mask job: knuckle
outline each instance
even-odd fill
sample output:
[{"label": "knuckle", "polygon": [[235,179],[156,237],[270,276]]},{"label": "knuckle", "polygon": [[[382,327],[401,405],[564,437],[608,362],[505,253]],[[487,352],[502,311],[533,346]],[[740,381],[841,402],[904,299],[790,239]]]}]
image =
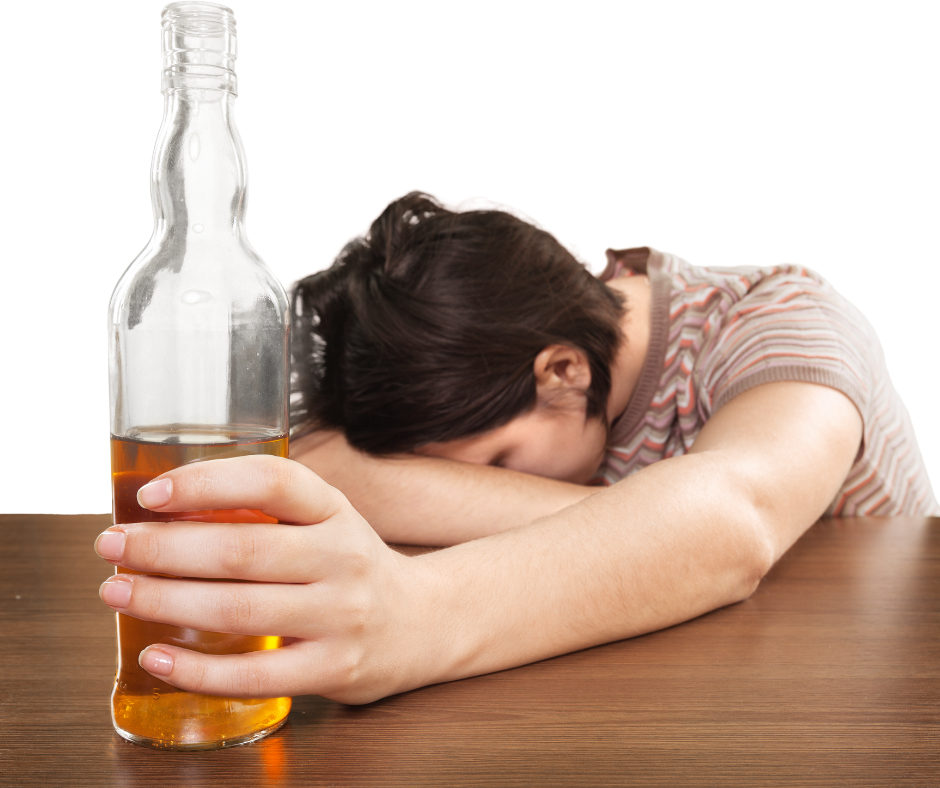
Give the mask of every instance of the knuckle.
[{"label": "knuckle", "polygon": [[369,595],[363,592],[348,595],[345,606],[344,613],[345,626],[351,635],[359,636],[367,629],[372,617],[373,608]]},{"label": "knuckle", "polygon": [[223,588],[220,598],[218,612],[218,619],[221,626],[221,631],[238,634],[242,634],[250,625],[253,613],[251,595],[246,589],[235,587]]},{"label": "knuckle", "polygon": [[187,660],[188,674],[188,679],[187,683],[189,691],[194,692],[201,692],[206,686],[208,675],[208,666],[200,660]]},{"label": "knuckle", "polygon": [[183,497],[186,501],[197,501],[212,492],[214,486],[213,475],[210,468],[203,462],[194,462],[178,470],[178,474],[174,480],[174,484],[180,486]]},{"label": "knuckle", "polygon": [[138,603],[140,612],[147,618],[153,620],[159,619],[164,608],[164,600],[162,588],[162,582],[149,578],[141,582],[140,578],[135,581],[135,599]]},{"label": "knuckle", "polygon": [[322,483],[325,506],[332,512],[332,516],[341,516],[346,523],[351,523],[353,519],[360,517],[359,513],[354,508],[345,494],[340,490],[319,480]]},{"label": "knuckle", "polygon": [[370,576],[373,570],[374,564],[374,557],[371,550],[364,546],[357,545],[350,549],[345,557],[345,565],[352,576],[356,578],[362,578]]},{"label": "knuckle", "polygon": [[153,569],[159,567],[162,553],[159,532],[151,528],[144,528],[134,532],[131,542],[134,564],[140,567]]},{"label": "knuckle", "polygon": [[232,685],[231,690],[234,695],[240,697],[263,697],[266,693],[266,689],[270,684],[270,674],[259,658],[249,658],[240,661],[236,669],[232,673]]},{"label": "knuckle", "polygon": [[199,497],[212,493],[216,484],[216,475],[214,471],[215,466],[199,463],[194,463],[192,467],[194,468],[193,479],[193,490]]},{"label": "knuckle", "polygon": [[258,539],[258,535],[255,529],[246,526],[233,529],[227,529],[221,539],[219,550],[221,569],[229,576],[236,578],[246,576],[262,562],[264,541]]},{"label": "knuckle", "polygon": [[265,463],[264,477],[267,489],[267,494],[276,499],[286,499],[290,494],[295,481],[293,463],[277,461],[277,458],[266,458],[271,460]]},{"label": "knuckle", "polygon": [[359,648],[348,647],[339,650],[332,658],[331,662],[332,666],[333,689],[340,690],[355,687],[361,679],[363,671],[363,654]]}]

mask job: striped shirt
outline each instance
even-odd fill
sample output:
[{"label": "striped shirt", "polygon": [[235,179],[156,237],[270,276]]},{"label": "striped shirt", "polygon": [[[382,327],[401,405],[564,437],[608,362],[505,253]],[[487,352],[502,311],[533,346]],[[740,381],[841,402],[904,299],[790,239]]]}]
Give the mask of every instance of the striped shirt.
[{"label": "striped shirt", "polygon": [[774,381],[800,381],[824,385],[843,392],[855,405],[864,419],[863,441],[856,460],[826,514],[840,516],[935,515],[939,513],[908,413],[891,383],[880,344],[869,322],[819,275],[801,266],[787,265],[765,268],[698,268],[670,255],[643,248],[608,252],[609,264],[601,280],[646,273],[651,284],[651,317],[649,346],[639,379],[626,410],[611,426],[606,455],[596,480],[609,485],[658,460],[685,454],[709,418],[735,396],[753,387]]}]

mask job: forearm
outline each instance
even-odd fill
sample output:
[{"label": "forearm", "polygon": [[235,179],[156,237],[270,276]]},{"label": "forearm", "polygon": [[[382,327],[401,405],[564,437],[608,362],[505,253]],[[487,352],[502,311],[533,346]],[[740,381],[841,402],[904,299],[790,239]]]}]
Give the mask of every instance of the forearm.
[{"label": "forearm", "polygon": [[600,488],[582,486],[493,467],[475,465],[428,457],[377,458],[351,449],[340,433],[324,433],[298,442],[290,456],[315,472],[329,484],[341,490],[386,542],[429,545],[452,545],[501,532],[558,511],[598,492]]},{"label": "forearm", "polygon": [[431,569],[438,582],[433,610],[441,657],[428,681],[439,681],[496,670],[667,627],[747,597],[775,561],[816,521],[839,490],[851,466],[861,438],[862,422],[853,404],[840,392],[813,384],[777,383],[752,389],[729,402],[705,427],[688,455],[660,461],[588,499],[524,527],[416,559]]},{"label": "forearm", "polygon": [[427,667],[434,672],[420,683],[453,679],[502,669],[667,627],[748,597],[772,560],[753,502],[711,456],[696,455],[663,461],[576,505],[521,528],[418,558],[437,579],[429,636],[440,639],[430,651],[444,657]]}]

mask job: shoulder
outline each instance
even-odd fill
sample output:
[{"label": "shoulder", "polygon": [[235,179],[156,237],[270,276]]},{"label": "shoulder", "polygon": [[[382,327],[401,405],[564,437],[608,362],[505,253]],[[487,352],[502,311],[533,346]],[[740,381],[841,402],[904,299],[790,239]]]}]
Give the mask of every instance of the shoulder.
[{"label": "shoulder", "polygon": [[674,275],[688,288],[676,297],[683,304],[697,285],[710,285],[718,295],[711,298],[706,320],[709,329],[701,338],[701,349],[696,360],[696,375],[704,390],[709,412],[714,412],[743,391],[765,383],[786,381],[814,383],[834,388],[847,395],[862,413],[867,412],[875,380],[885,364],[876,334],[865,317],[817,272],[797,264],[758,268],[697,269],[679,266]]}]

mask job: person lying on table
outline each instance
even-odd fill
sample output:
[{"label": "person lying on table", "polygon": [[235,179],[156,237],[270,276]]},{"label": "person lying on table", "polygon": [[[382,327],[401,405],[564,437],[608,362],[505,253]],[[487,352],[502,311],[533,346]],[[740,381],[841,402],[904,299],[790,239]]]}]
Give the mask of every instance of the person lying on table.
[{"label": "person lying on table", "polygon": [[[139,490],[141,505],[162,512],[242,507],[261,509],[284,525],[146,524],[114,526],[95,543],[100,554],[123,567],[186,577],[264,581],[236,584],[133,575],[103,584],[101,597],[114,609],[140,618],[203,630],[286,637],[280,650],[214,657],[159,643],[142,651],[140,664],[153,675],[184,690],[241,697],[317,694],[348,703],[362,703],[421,686],[491,672],[667,627],[747,598],[773,564],[822,515],[934,515],[938,510],[906,411],[889,379],[880,346],[867,320],[818,275],[800,266],[705,269],[648,248],[608,252],[608,269],[597,279],[549,234],[501,210],[454,212],[415,192],[389,205],[364,237],[351,241],[330,269],[302,280],[294,287],[293,460],[257,456],[196,463],[169,472]],[[417,557],[402,556],[384,542],[454,546]]]}]

